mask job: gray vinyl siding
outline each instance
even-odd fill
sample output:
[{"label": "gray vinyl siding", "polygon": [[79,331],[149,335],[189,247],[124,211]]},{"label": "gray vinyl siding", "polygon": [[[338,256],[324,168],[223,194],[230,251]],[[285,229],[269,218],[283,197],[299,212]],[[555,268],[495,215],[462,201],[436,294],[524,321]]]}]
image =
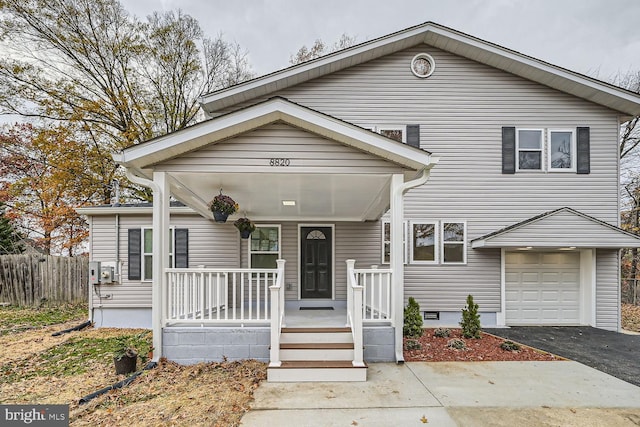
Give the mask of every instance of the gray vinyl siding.
[{"label": "gray vinyl siding", "polygon": [[[189,267],[196,267],[202,265],[212,268],[239,268],[239,241],[238,233],[231,223],[225,224],[218,224],[196,215],[171,215],[171,226],[178,228],[189,228]],[[100,300],[96,292],[92,293],[93,302],[94,306],[115,307],[123,308],[130,307],[151,307],[151,281],[132,281],[128,279],[128,230],[135,228],[151,228],[152,222],[152,215],[129,215],[121,214],[120,219],[120,259],[122,263],[121,281],[117,284],[100,286],[101,295],[111,294],[113,298]],[[115,216],[100,216],[92,216],[91,259],[97,261],[115,261],[116,255],[116,241]]]},{"label": "gray vinyl siding", "polygon": [[158,165],[156,170],[173,171],[184,171],[251,172],[253,168],[269,167],[271,159],[289,159],[288,167],[278,170],[282,173],[310,172],[355,173],[401,173],[402,169],[380,158],[283,123],[274,123],[222,142],[209,145],[202,149],[191,152]]},{"label": "gray vinyl siding", "polygon": [[[467,220],[468,241],[550,210],[568,206],[614,225],[618,224],[617,113],[600,106],[522,78],[426,45],[421,45],[284,90],[276,94],[308,107],[364,127],[391,125],[419,124],[421,147],[440,157],[440,161],[432,171],[430,180],[426,185],[408,192],[405,198],[405,219],[448,220]],[[471,249],[469,244],[467,266],[425,265],[408,265],[405,274],[405,296],[414,296],[426,311],[458,311],[463,305],[467,293],[473,294],[482,311],[500,309],[500,250]],[[503,126],[551,129],[574,129],[579,126],[590,126],[591,148],[591,173],[587,175],[572,173],[519,172],[510,176],[501,174],[501,130]],[[436,62],[436,71],[425,80],[414,77],[409,68],[410,59],[419,52],[431,53]]]},{"label": "gray vinyl siding", "polygon": [[596,254],[596,327],[614,331],[618,331],[620,327],[620,301],[619,268],[619,250],[603,250],[597,249]]}]

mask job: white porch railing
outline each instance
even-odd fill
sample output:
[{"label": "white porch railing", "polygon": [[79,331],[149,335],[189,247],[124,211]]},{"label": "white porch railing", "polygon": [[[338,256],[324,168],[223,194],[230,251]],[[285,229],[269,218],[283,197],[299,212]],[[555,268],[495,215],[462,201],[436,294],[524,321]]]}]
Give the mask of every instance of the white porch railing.
[{"label": "white porch railing", "polygon": [[379,269],[376,265],[369,269],[354,269],[355,278],[357,284],[363,287],[363,322],[368,323],[383,321],[392,321],[392,306],[391,302],[392,296],[391,288],[392,280],[392,269]]},{"label": "white porch railing", "polygon": [[246,324],[253,323],[268,323],[271,318],[269,291],[278,281],[279,269],[223,269],[201,268],[173,268],[165,270],[167,277],[164,293],[164,325],[179,324],[209,324],[232,323]]}]

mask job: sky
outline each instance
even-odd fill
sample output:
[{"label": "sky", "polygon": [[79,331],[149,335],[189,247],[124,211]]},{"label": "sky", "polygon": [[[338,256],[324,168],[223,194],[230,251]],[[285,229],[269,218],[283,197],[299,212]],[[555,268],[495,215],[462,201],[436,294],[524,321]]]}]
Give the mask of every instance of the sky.
[{"label": "sky", "polygon": [[197,18],[205,33],[213,37],[221,32],[226,40],[236,42],[249,53],[248,57],[254,71],[259,76],[289,66],[289,58],[303,45],[310,46],[318,38],[331,45],[344,33],[356,37],[358,42],[363,42],[428,21],[432,21],[485,40],[568,69],[609,81],[617,76],[640,70],[640,0],[372,0],[121,0],[127,11],[143,19],[153,11],[180,10]]}]

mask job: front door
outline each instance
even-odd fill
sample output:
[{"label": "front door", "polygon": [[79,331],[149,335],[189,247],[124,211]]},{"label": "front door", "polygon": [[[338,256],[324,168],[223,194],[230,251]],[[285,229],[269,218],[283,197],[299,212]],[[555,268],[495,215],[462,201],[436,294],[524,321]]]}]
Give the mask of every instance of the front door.
[{"label": "front door", "polygon": [[301,298],[332,298],[332,227],[301,227],[301,240],[300,244],[301,258]]}]

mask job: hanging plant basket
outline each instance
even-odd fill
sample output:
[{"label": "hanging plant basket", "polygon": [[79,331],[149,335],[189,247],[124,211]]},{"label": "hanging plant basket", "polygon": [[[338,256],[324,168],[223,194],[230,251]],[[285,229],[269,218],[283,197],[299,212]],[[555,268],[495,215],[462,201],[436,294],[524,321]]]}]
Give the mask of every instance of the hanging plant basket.
[{"label": "hanging plant basket", "polygon": [[238,219],[234,222],[234,226],[240,231],[240,235],[242,239],[248,239],[253,231],[255,231],[256,227],[250,219],[243,217]]},{"label": "hanging plant basket", "polygon": [[232,198],[228,196],[223,194],[221,188],[220,194],[214,197],[209,204],[209,207],[213,214],[215,221],[219,223],[225,223],[229,215],[231,215],[238,211],[239,206]]}]

